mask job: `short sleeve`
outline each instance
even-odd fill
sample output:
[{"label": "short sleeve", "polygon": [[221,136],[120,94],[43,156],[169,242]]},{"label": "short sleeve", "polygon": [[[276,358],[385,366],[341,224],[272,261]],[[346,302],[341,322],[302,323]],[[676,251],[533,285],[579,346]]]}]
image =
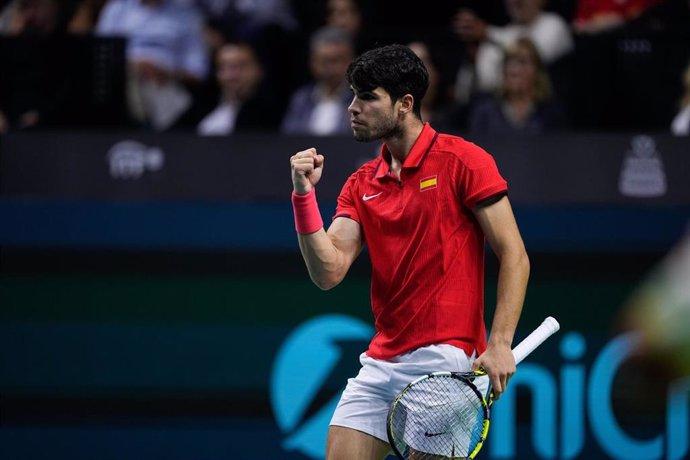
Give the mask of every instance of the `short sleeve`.
[{"label": "short sleeve", "polygon": [[359,213],[356,207],[356,195],[357,197],[356,186],[357,182],[355,173],[350,176],[343,186],[337,199],[336,210],[333,220],[339,217],[344,217],[352,219],[361,225]]},{"label": "short sleeve", "polygon": [[459,193],[464,205],[471,209],[475,207],[479,202],[499,193],[507,192],[507,182],[500,174],[494,158],[485,151],[473,144],[469,144],[468,148],[467,155],[463,157],[460,174]]}]

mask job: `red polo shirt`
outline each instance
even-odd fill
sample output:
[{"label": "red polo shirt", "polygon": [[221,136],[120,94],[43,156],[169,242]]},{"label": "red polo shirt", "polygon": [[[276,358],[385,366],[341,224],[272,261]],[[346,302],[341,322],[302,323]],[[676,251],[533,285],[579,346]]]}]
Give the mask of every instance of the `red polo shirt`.
[{"label": "red polo shirt", "polygon": [[380,157],[367,163],[350,176],[338,197],[335,217],[346,217],[357,221],[361,226],[372,264],[371,299],[376,331],[367,351],[368,356],[386,360],[422,346],[433,344],[450,344],[460,347],[470,356],[475,350],[480,355],[486,348],[483,301],[484,283],[484,235],[471,209],[480,201],[507,190],[506,181],[500,176],[493,158],[479,147],[458,137],[437,133],[427,123],[403,164],[399,181],[390,171],[390,154],[384,144]]}]

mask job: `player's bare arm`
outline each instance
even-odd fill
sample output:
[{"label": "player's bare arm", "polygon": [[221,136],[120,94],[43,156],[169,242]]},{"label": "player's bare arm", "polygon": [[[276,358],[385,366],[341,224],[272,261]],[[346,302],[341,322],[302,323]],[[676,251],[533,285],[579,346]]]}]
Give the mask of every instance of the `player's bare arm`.
[{"label": "player's bare arm", "polygon": [[334,219],[327,232],[323,230],[307,235],[298,234],[299,246],[312,280],[318,287],[324,290],[330,289],[338,285],[344,278],[352,264],[361,251],[363,246],[361,239],[360,227],[358,223],[353,220],[343,217]]},{"label": "player's bare arm", "polygon": [[[312,233],[304,234],[298,232],[298,239],[301,252],[312,280],[318,287],[325,290],[333,288],[341,282],[352,264],[363,248],[360,225],[353,220],[341,217],[334,220],[327,232],[322,228]],[[316,149],[310,148],[294,155],[290,158],[294,193],[298,195],[305,195],[311,192],[320,179],[323,171],[324,157],[317,153]]]},{"label": "player's bare arm", "polygon": [[523,305],[530,268],[528,257],[507,196],[492,204],[476,208],[474,212],[492,249],[499,261],[499,268],[497,292],[497,301],[487,349],[474,363],[473,368],[483,367],[489,375],[496,399],[505,391],[508,381],[515,371],[515,363],[511,348],[514,335]]}]

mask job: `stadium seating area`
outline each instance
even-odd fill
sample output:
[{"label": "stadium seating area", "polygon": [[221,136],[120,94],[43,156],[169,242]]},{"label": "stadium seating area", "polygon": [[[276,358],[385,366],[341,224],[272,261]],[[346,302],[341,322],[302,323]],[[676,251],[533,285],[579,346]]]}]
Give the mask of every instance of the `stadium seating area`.
[{"label": "stadium seating area", "polygon": [[[225,42],[247,42],[255,51],[263,70],[263,83],[259,89],[271,88],[273,118],[284,117],[291,95],[310,79],[309,42],[313,33],[322,26],[340,27],[349,31],[358,52],[378,44],[426,42],[440,74],[435,107],[445,116],[435,118],[437,126],[448,131],[466,132],[473,102],[461,101],[454,92],[457,74],[473,66],[472,43],[455,24],[458,11],[472,11],[482,26],[499,30],[511,26],[510,3],[502,0],[445,2],[438,0],[426,1],[423,11],[389,7],[388,3],[351,0],[268,0],[264,2],[247,2],[188,0],[129,2],[118,0],[2,0],[0,8],[0,132],[34,129],[149,129],[159,131],[194,131],[202,117],[212,111],[221,95],[214,56]],[[619,11],[617,20],[591,31],[582,25],[585,20],[600,17],[586,8],[592,2],[572,0],[543,1],[544,12],[558,16],[567,27],[574,47],[555,60],[545,59],[553,88],[553,96],[564,109],[568,123],[560,129],[606,131],[650,130],[668,131],[683,95],[682,75],[690,59],[690,6],[686,0],[654,0],[631,2],[599,2],[638,4],[636,11]],[[183,114],[161,127],[132,108],[132,75],[140,79],[139,64],[157,61],[136,48],[138,33],[124,26],[123,5],[134,4],[152,11],[170,11],[183,23],[196,17],[200,22],[196,32],[203,48],[184,60],[196,59],[204,69],[191,76],[172,65],[158,67],[157,78],[178,83],[186,97]],[[179,38],[166,37],[166,45],[179,54]],[[271,126],[256,126],[254,130],[276,130]]]}]

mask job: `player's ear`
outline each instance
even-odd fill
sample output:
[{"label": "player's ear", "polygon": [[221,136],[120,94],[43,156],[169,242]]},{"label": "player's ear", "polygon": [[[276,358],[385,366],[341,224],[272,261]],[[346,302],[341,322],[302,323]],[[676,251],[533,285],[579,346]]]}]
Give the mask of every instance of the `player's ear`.
[{"label": "player's ear", "polygon": [[410,93],[406,94],[400,98],[400,109],[399,109],[401,114],[403,113],[412,112],[414,105],[414,98]]}]

